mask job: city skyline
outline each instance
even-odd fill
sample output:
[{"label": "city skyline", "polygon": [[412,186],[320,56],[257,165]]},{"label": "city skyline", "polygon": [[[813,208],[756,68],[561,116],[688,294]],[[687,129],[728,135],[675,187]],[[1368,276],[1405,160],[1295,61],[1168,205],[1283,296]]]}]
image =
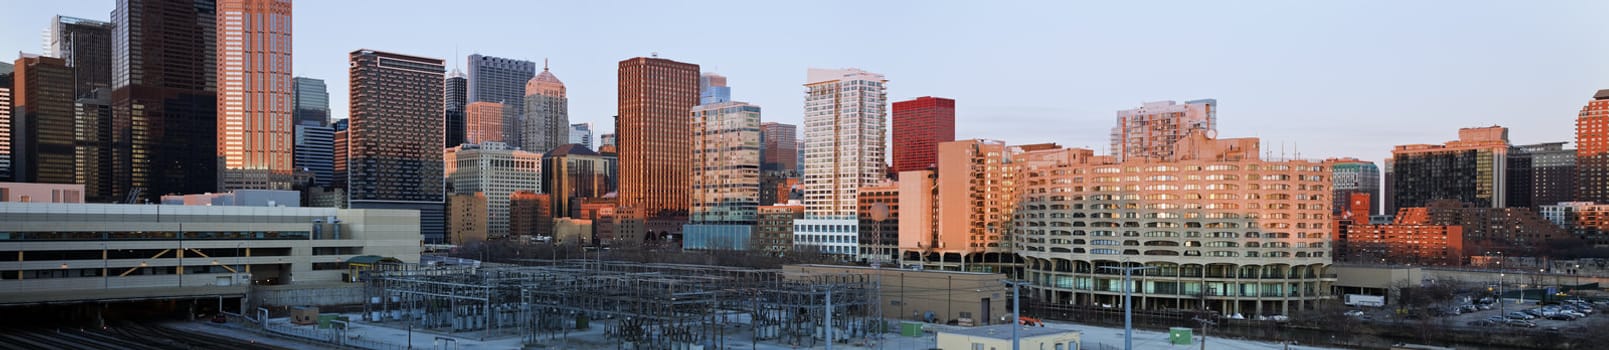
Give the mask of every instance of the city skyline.
[{"label": "city skyline", "polygon": [[[1535,118],[1570,119],[1609,72],[1609,67],[1593,63],[1609,58],[1609,49],[1578,43],[1601,42],[1605,34],[1592,28],[1589,15],[1609,8],[1605,3],[1479,4],[1450,9],[1430,4],[1394,4],[1392,14],[1373,11],[1384,4],[1171,4],[1155,8],[1109,8],[1116,5],[1043,4],[1030,11],[1021,4],[972,8],[950,3],[907,14],[892,4],[872,4],[863,11],[885,19],[872,26],[891,37],[915,39],[851,44],[835,50],[818,51],[791,44],[808,33],[789,23],[832,8],[788,5],[750,17],[732,16],[758,30],[735,33],[734,42],[750,42],[756,53],[733,54],[740,49],[697,40],[706,28],[667,28],[654,37],[615,37],[634,28],[657,27],[673,14],[694,11],[657,4],[628,5],[625,12],[594,4],[560,4],[546,12],[569,12],[540,29],[554,39],[537,45],[512,45],[451,30],[449,24],[386,8],[363,18],[334,19],[350,4],[309,2],[296,6],[298,31],[350,33],[339,39],[308,37],[296,41],[294,75],[328,80],[334,118],[348,118],[344,53],[363,47],[444,59],[450,67],[467,68],[466,58],[473,53],[533,61],[545,58],[570,87],[572,123],[591,122],[600,130],[612,130],[614,61],[658,52],[663,58],[698,64],[745,86],[754,104],[774,106],[766,121],[799,124],[803,110],[796,101],[805,68],[855,67],[888,75],[890,100],[932,95],[968,101],[957,109],[957,138],[1003,139],[1015,144],[1054,142],[1101,151],[1107,147],[1106,128],[1116,111],[1151,101],[1208,98],[1224,100],[1222,134],[1261,136],[1268,152],[1312,159],[1347,156],[1378,162],[1388,156],[1392,145],[1447,142],[1445,128],[1501,125],[1513,128],[1514,144],[1573,140],[1573,129],[1565,123],[1525,123]],[[21,3],[0,19],[38,29],[54,14],[106,21],[114,3],[108,0],[66,3]],[[1139,18],[1166,19],[1204,14],[1222,25],[1192,29],[1187,38],[1173,28],[1130,28],[1120,31],[1105,30]],[[12,30],[0,37],[0,50],[38,52],[41,38],[31,30]],[[945,17],[976,16],[983,24],[1012,20],[983,30],[945,27]],[[512,18],[526,11],[500,11],[479,22],[491,27],[523,25]],[[609,13],[628,25],[617,28],[581,20]],[[729,14],[755,12],[755,7],[736,4],[701,8]],[[1110,52],[1145,52],[1170,45],[1179,55],[1115,55]],[[1492,26],[1451,25],[1468,18],[1482,18]],[[395,23],[437,23],[443,27],[393,28]],[[1065,59],[1064,69],[1044,70],[1041,62]],[[1006,41],[992,40],[1007,33],[1025,34]],[[1393,81],[1391,88],[1375,88],[1382,81]],[[1282,123],[1295,117],[1305,123]],[[595,45],[604,38],[615,44]],[[1377,126],[1394,125],[1383,133]]]}]

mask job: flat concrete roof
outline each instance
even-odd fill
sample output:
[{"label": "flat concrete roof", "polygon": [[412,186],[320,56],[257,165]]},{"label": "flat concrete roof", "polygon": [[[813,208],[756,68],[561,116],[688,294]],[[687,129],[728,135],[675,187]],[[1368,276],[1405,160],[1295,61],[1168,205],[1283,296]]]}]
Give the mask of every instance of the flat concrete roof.
[{"label": "flat concrete roof", "polygon": [[[1009,328],[1017,325],[1004,324],[1002,325],[996,325],[972,327],[959,327],[943,329],[939,329],[937,333],[944,333],[1004,340],[1011,340],[1013,331]],[[1077,334],[1081,332],[1074,330],[1032,326],[1023,326],[1018,331],[1018,337],[1024,338],[1072,333]]]}]

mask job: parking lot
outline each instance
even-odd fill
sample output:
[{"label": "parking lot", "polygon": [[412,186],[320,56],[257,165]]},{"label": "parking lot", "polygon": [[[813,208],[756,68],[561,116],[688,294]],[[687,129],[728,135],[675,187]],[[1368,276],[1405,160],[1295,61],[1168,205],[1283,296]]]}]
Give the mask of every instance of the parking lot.
[{"label": "parking lot", "polygon": [[[1441,318],[1450,326],[1459,327],[1490,327],[1531,328],[1523,326],[1507,324],[1508,317],[1504,317],[1507,313],[1522,312],[1528,310],[1542,308],[1533,302],[1521,304],[1510,301],[1503,304],[1490,304],[1490,310],[1479,310]],[[1605,317],[1596,313],[1587,313],[1585,317],[1573,320],[1553,319],[1533,315],[1534,319],[1528,320],[1536,325],[1534,329],[1541,331],[1570,331],[1577,328],[1584,328],[1591,324],[1595,324]],[[1481,320],[1495,319],[1494,317],[1504,319],[1495,325],[1484,325],[1474,323]],[[1597,311],[1598,307],[1594,305],[1593,310]]]}]

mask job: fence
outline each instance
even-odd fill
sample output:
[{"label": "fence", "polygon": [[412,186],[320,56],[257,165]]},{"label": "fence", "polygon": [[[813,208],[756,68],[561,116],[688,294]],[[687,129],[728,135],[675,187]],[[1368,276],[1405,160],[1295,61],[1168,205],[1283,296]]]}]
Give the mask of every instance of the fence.
[{"label": "fence", "polygon": [[362,338],[360,333],[352,333],[344,332],[333,327],[325,329],[300,327],[281,323],[269,323],[263,328],[271,332],[289,336],[312,340],[322,343],[339,347],[375,350],[400,350],[407,349],[406,345],[388,343],[373,339]]}]

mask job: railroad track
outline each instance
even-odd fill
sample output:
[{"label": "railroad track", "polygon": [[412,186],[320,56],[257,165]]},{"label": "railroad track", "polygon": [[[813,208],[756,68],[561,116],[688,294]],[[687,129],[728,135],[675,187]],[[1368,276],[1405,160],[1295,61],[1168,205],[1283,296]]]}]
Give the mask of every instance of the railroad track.
[{"label": "railroad track", "polygon": [[180,350],[205,349],[256,350],[287,350],[282,348],[218,335],[180,331],[156,325],[148,325],[125,322],[105,329],[83,328],[10,328],[0,329],[0,350],[24,350],[47,349],[76,350]]}]

